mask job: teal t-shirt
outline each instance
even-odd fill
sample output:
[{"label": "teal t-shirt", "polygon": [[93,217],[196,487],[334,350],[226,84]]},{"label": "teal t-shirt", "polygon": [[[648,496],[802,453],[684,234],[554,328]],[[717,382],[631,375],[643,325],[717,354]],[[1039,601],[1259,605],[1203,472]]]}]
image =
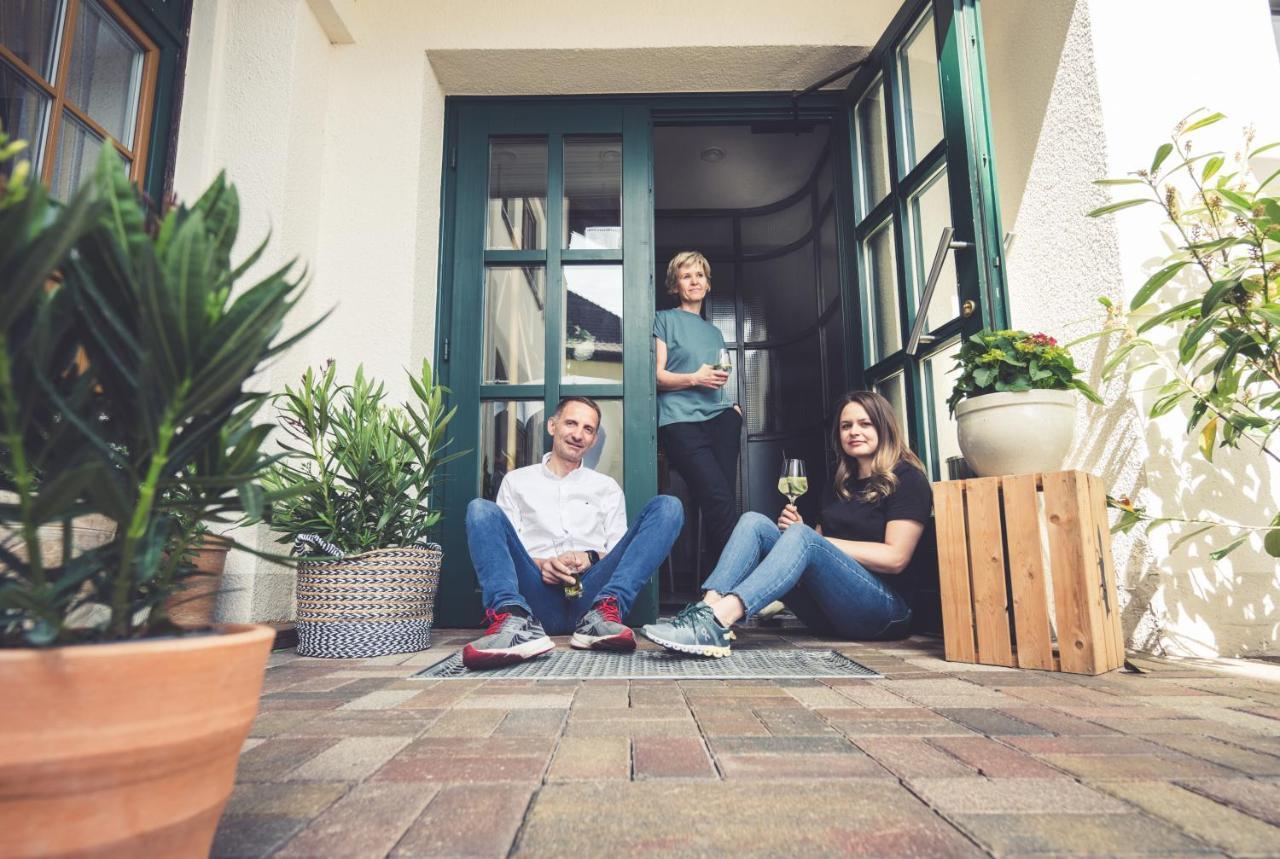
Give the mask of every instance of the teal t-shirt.
[{"label": "teal t-shirt", "polygon": [[[666,370],[678,373],[693,373],[703,364],[714,364],[721,349],[726,348],[723,337],[717,328],[697,315],[678,308],[656,312],[652,335],[666,344],[667,350]],[[717,390],[699,387],[658,393],[658,426],[663,426],[674,423],[706,421],[733,405],[735,398],[727,385]]]}]

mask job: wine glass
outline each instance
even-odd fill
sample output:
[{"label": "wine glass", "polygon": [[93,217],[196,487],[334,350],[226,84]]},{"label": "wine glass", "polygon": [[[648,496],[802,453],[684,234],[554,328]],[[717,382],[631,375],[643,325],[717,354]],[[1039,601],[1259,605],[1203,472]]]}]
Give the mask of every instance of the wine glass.
[{"label": "wine glass", "polygon": [[[572,583],[564,585],[564,593],[567,598],[576,599],[582,595],[581,579],[584,571],[579,567],[576,558],[567,564],[574,579]],[[554,541],[554,548],[558,558],[567,553],[576,552],[573,546],[573,540],[568,534]]]},{"label": "wine glass", "polygon": [[715,370],[728,373],[732,368],[732,359],[730,350],[723,348],[718,351],[716,362],[711,366]]},{"label": "wine glass", "polygon": [[797,499],[807,492],[808,484],[803,460],[787,458],[783,460],[782,469],[778,484],[778,489],[780,493],[787,497],[789,504],[794,505]]}]

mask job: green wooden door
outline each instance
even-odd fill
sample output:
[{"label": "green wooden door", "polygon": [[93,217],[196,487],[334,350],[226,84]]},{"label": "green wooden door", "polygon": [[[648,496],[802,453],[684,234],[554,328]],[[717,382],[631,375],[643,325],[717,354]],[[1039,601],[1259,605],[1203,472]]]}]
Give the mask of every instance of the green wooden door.
[{"label": "green wooden door", "polygon": [[945,405],[955,379],[953,369],[961,338],[986,326],[1007,326],[1000,222],[991,148],[978,0],[907,0],[848,88],[853,156],[854,227],[849,245],[856,258],[865,385],[884,394],[904,418],[913,448],[929,463],[935,478],[946,478],[946,459],[959,455],[954,423]]},{"label": "green wooden door", "polygon": [[[464,519],[467,502],[476,497],[493,498],[506,472],[538,461],[548,448],[544,424],[561,397],[576,394],[596,398],[604,412],[599,440],[585,462],[623,485],[632,519],[656,492],[654,370],[650,331],[653,317],[650,122],[646,107],[599,100],[525,100],[459,100],[450,104],[451,139],[444,211],[453,215],[443,232],[446,269],[441,288],[439,367],[459,412],[452,427],[455,444],[471,451],[451,465],[438,492],[443,499],[445,563],[437,619],[444,626],[473,626],[483,615],[479,592],[467,549]],[[639,624],[657,617],[656,581],[637,601],[630,618]]]}]

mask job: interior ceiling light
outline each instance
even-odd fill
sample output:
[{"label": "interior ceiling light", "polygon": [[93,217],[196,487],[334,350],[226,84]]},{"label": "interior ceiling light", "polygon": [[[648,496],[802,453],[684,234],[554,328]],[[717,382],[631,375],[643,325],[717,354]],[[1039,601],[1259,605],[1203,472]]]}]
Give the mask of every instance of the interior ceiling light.
[{"label": "interior ceiling light", "polygon": [[719,162],[725,159],[726,155],[725,151],[718,147],[708,147],[700,152],[700,156],[701,160],[711,163]]},{"label": "interior ceiling light", "polygon": [[605,149],[600,151],[599,157],[602,162],[617,162],[620,158],[620,152],[615,149]]}]

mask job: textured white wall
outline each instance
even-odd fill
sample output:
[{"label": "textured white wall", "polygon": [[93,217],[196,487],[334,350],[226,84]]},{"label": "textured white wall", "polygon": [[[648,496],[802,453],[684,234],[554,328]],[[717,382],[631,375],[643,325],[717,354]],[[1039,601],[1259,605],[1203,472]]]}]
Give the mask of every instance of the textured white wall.
[{"label": "textured white wall", "polygon": [[[989,66],[998,178],[1005,228],[1017,234],[1009,268],[1012,324],[1072,339],[1100,325],[1099,295],[1127,304],[1166,251],[1156,210],[1135,209],[1112,218],[1088,219],[1083,214],[1110,199],[1092,180],[1121,174],[1146,164],[1175,121],[1199,105],[1221,110],[1232,118],[1220,125],[1219,144],[1230,154],[1241,126],[1256,122],[1262,139],[1280,139],[1273,96],[1280,70],[1269,44],[1265,0],[1221,4],[1210,17],[1192,0],[1113,3],[1096,0],[983,0],[984,33]],[[1117,539],[1115,549],[1121,567],[1126,629],[1135,647],[1196,654],[1270,652],[1277,650],[1277,565],[1254,545],[1215,565],[1207,553],[1227,542],[1222,535],[1191,541],[1171,553],[1168,548],[1182,531],[1176,528]],[[1205,464],[1183,434],[1185,416],[1173,415],[1152,425],[1144,417],[1151,398],[1114,382],[1107,390],[1108,408],[1081,406],[1071,464],[1103,474],[1113,494],[1135,497],[1158,514],[1199,516],[1210,508],[1238,521],[1256,522],[1259,508],[1277,509],[1277,473],[1254,456],[1218,454],[1216,466]],[[1173,57],[1194,57],[1204,40],[1238,45],[1232,74],[1224,77],[1216,65],[1172,61]],[[1104,356],[1098,346],[1077,347],[1076,360],[1093,369]]]}]

